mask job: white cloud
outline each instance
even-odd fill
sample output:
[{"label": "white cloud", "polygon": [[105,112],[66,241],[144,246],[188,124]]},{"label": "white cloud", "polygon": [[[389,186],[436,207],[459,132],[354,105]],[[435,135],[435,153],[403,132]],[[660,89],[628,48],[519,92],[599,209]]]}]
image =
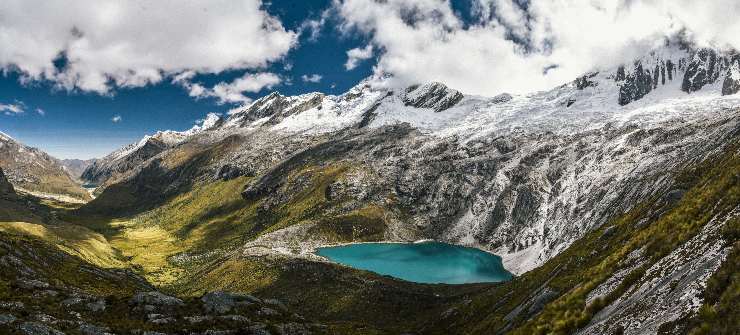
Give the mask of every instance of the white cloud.
[{"label": "white cloud", "polygon": [[311,75],[302,75],[301,78],[304,82],[317,83],[319,83],[323,77],[322,75],[317,74],[313,74]]},{"label": "white cloud", "polygon": [[[130,1],[83,1],[4,0],[0,2],[0,69],[20,71],[23,81],[51,80],[64,89],[78,89],[106,94],[116,87],[136,87],[159,82],[165,77],[186,71],[201,73],[219,73],[226,70],[260,68],[283,57],[296,44],[296,33],[286,30],[277,19],[261,9],[261,0],[216,0],[207,2],[168,0],[150,2]],[[66,66],[60,70],[53,65],[63,54],[67,60]]]},{"label": "white cloud", "polygon": [[122,117],[120,115],[116,115],[112,117],[111,120],[114,123],[118,123],[122,121]]},{"label": "white cloud", "polygon": [[376,74],[392,74],[389,84],[404,85],[429,81],[440,81],[468,93],[494,95],[503,92],[520,93],[552,88],[595,68],[627,62],[664,42],[664,37],[674,35],[686,27],[699,43],[716,43],[740,48],[740,2],[733,0],[693,1],[687,0],[560,0],[531,0],[525,9],[512,0],[479,0],[473,11],[479,18],[475,24],[465,25],[452,9],[449,1],[421,0],[334,0],[334,6],[343,23],[341,29],[345,32],[358,31],[367,35],[371,43],[380,50]]},{"label": "white cloud", "polygon": [[313,42],[317,41],[320,36],[321,31],[326,24],[328,20],[332,13],[331,9],[324,10],[318,18],[307,19],[300,25],[298,33],[302,35],[308,33],[308,40]]},{"label": "white cloud", "polygon": [[370,59],[373,55],[373,46],[369,44],[363,48],[354,48],[347,51],[348,58],[344,66],[347,71],[351,70],[357,67],[358,63],[364,60]]},{"label": "white cloud", "polygon": [[9,104],[4,104],[0,103],[0,111],[4,114],[9,116],[21,114],[25,112],[25,105],[21,102],[15,102],[17,103]]},{"label": "white cloud", "polygon": [[37,108],[36,111],[36,113],[42,116],[45,116],[46,113],[45,110],[41,109],[42,108]]},{"label": "white cloud", "polygon": [[281,83],[281,78],[276,74],[267,72],[254,74],[248,73],[230,83],[221,82],[210,88],[205,87],[198,83],[190,82],[195,74],[192,72],[185,72],[175,77],[172,81],[174,84],[178,84],[186,88],[191,97],[200,98],[216,98],[219,104],[230,103],[247,103],[253,100],[243,94],[246,92],[251,93],[258,92],[265,88],[269,89]]},{"label": "white cloud", "polygon": [[204,119],[199,119],[194,122],[194,126],[189,130],[184,133],[191,134],[202,131],[210,129],[217,125],[221,120],[221,113],[208,113]]}]

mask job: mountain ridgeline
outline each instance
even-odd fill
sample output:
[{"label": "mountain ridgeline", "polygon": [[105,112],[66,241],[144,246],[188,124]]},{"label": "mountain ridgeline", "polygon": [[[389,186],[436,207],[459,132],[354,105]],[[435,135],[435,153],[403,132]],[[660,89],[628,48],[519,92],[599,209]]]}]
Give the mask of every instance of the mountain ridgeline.
[{"label": "mountain ridgeline", "polygon": [[[46,243],[98,268],[99,277],[120,278],[121,294],[104,299],[107,307],[124,310],[127,321],[111,321],[112,314],[83,311],[83,320],[123,333],[148,330],[166,332],[247,331],[258,319],[261,329],[276,334],[337,334],[731,334],[737,327],[737,268],[740,203],[740,65],[736,52],[670,43],[628,64],[592,72],[551,90],[523,95],[502,93],[494,97],[470,96],[435,81],[398,89],[378,85],[372,77],[339,96],[316,93],[293,96],[272,93],[221,118],[212,115],[203,124],[184,132],[165,131],[145,138],[87,166],[81,178],[98,186],[95,200],[68,210],[49,209],[32,226],[16,224],[6,230],[25,237],[0,236],[0,245],[34,245],[25,235],[42,236]],[[517,276],[507,282],[454,285],[412,283],[334,264],[313,254],[318,247],[357,242],[408,242],[428,239],[478,248],[500,255],[506,269]],[[140,311],[135,292],[145,290],[173,295],[150,300],[174,302],[151,317]],[[207,308],[213,299],[230,303],[251,320],[217,325],[222,313]],[[42,289],[26,285],[17,299],[32,305]],[[94,302],[113,285],[102,281],[96,295],[84,298]],[[69,230],[86,231],[84,242]],[[196,315],[209,321],[194,328]],[[82,287],[66,277],[67,286]],[[68,246],[84,245],[82,253]],[[51,307],[64,302],[50,298]]]},{"label": "mountain ridgeline", "polygon": [[36,148],[29,147],[0,132],[0,165],[4,170],[7,177],[17,189],[43,196],[56,197],[61,197],[68,201],[83,202],[91,199],[90,195],[75,181],[65,169],[61,161]]}]

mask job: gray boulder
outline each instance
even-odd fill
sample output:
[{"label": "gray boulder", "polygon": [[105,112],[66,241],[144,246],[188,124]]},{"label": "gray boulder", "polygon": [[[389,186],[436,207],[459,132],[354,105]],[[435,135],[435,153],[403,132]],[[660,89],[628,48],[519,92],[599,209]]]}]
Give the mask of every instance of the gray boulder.
[{"label": "gray boulder", "polygon": [[182,300],[177,298],[160,293],[161,292],[152,291],[150,292],[144,292],[138,293],[131,299],[130,304],[138,306],[144,306],[146,305],[164,307],[177,307],[185,305]]},{"label": "gray boulder", "polygon": [[249,305],[261,301],[257,298],[250,295],[229,293],[221,291],[217,291],[208,293],[201,297],[204,309],[208,313],[222,314],[230,312],[236,307]]},{"label": "gray boulder", "polygon": [[30,335],[65,335],[64,333],[39,322],[25,322],[19,326],[18,330],[23,334]]},{"label": "gray boulder", "polygon": [[88,324],[82,324],[79,328],[80,333],[84,335],[112,335],[110,332],[110,328],[106,327],[102,327]]},{"label": "gray boulder", "polygon": [[22,288],[31,290],[36,289],[45,289],[51,286],[47,283],[36,279],[28,280],[20,279],[17,283],[18,286]]},{"label": "gray boulder", "polygon": [[106,308],[106,304],[104,300],[95,300],[97,301],[90,302],[86,304],[86,306],[90,311],[95,312],[100,312],[105,310]]},{"label": "gray boulder", "polygon": [[6,325],[14,322],[18,319],[16,317],[11,314],[0,314],[0,325]]},{"label": "gray boulder", "polygon": [[291,322],[292,323],[281,324],[276,326],[278,333],[282,335],[310,335],[311,332],[305,325],[297,323]]}]

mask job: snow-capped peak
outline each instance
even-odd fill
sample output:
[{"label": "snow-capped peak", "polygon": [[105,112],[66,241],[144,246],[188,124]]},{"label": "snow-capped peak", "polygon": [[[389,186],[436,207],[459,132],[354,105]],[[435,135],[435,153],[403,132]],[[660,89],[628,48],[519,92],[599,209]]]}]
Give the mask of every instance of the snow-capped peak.
[{"label": "snow-capped peak", "polygon": [[12,137],[5,133],[1,131],[0,132],[0,139],[8,141],[15,141]]}]

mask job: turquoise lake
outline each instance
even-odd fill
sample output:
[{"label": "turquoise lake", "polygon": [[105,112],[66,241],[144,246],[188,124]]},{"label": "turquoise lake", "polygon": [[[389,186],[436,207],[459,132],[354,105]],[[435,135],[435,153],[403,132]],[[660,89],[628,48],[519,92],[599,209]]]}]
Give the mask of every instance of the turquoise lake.
[{"label": "turquoise lake", "polygon": [[503,266],[500,257],[478,249],[459,246],[436,242],[424,242],[422,243],[363,243],[332,247],[317,248],[316,254],[340,264],[359,269],[371,271],[379,274],[386,275],[412,282],[457,284],[491,282],[497,282],[509,280],[512,276]]}]

